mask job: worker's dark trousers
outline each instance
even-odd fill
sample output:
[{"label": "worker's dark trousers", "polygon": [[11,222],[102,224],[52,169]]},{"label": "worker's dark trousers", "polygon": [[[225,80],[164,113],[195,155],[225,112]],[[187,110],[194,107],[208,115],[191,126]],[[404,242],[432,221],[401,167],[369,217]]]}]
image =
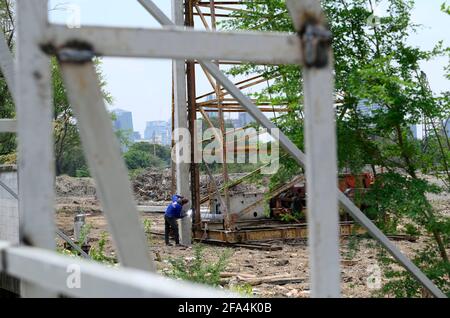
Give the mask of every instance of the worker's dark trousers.
[{"label": "worker's dark trousers", "polygon": [[177,219],[175,218],[165,216],[165,243],[168,244],[169,244],[169,235],[170,229],[172,229],[175,237],[175,243],[178,244],[179,244],[179,235]]}]

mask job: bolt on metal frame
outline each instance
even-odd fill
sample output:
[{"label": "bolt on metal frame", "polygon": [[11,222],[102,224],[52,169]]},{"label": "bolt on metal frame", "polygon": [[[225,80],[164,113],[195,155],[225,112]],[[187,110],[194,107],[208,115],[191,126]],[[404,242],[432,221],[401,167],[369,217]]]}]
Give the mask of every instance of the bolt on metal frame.
[{"label": "bolt on metal frame", "polygon": [[[96,55],[197,60],[259,123],[270,131],[277,128],[220,70],[211,60],[232,60],[265,63],[296,64],[304,66],[306,122],[305,130],[307,155],[301,152],[283,133],[279,134],[279,144],[307,170],[308,204],[310,208],[309,237],[311,265],[311,289],[313,297],[340,297],[340,270],[338,236],[338,202],[422,284],[436,297],[446,296],[408,259],[383,234],[346,196],[337,190],[336,145],[334,123],[332,57],[331,46],[327,43],[323,17],[318,0],[288,0],[288,5],[298,30],[303,35],[227,32],[206,32],[174,27],[172,22],[151,0],[138,0],[160,23],[169,27],[162,29],[146,29],[90,27],[72,29],[48,23],[47,0],[17,0],[18,32],[18,48],[15,68],[19,148],[19,208],[21,215],[21,247],[12,247],[6,242],[0,242],[0,270],[24,280],[23,296],[55,296],[59,293],[76,296],[178,297],[184,295],[203,297],[221,297],[229,294],[187,284],[172,282],[153,274],[154,266],[148,254],[126,171],[100,91],[92,59]],[[54,253],[54,177],[49,54],[58,56],[71,104],[74,109],[88,163],[99,189],[100,197],[123,268],[113,270],[98,264],[69,258]],[[80,265],[83,280],[88,288],[70,289],[66,283],[68,265]],[[318,39],[321,44],[319,48],[310,45]],[[307,16],[314,19],[305,21],[301,18]]]}]

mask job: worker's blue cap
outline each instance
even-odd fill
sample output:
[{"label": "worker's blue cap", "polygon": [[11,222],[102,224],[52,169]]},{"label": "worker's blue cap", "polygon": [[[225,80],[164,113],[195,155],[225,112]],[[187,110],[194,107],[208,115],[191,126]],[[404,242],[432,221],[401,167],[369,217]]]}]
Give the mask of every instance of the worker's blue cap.
[{"label": "worker's blue cap", "polygon": [[179,198],[181,198],[181,196],[177,194],[176,194],[172,196],[172,202],[174,202],[178,201]]}]

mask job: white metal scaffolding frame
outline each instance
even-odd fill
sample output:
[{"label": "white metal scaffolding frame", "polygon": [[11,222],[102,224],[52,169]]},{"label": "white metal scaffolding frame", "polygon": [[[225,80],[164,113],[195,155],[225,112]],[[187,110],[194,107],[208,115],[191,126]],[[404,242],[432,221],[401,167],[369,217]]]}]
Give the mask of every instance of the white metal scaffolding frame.
[{"label": "white metal scaffolding frame", "polygon": [[[165,28],[161,29],[138,29],[91,27],[72,29],[48,23],[47,0],[17,0],[18,36],[18,48],[14,73],[0,60],[3,73],[18,74],[13,82],[17,105],[19,148],[19,207],[21,218],[21,247],[12,247],[5,243],[0,243],[2,271],[23,280],[23,296],[31,297],[55,296],[60,293],[80,297],[103,296],[140,297],[179,297],[183,296],[220,297],[228,295],[222,292],[175,282],[166,289],[163,278],[152,273],[154,266],[149,255],[120,150],[104,105],[92,60],[96,56],[116,56],[197,60],[259,123],[270,131],[277,128],[220,70],[211,60],[235,60],[259,63],[296,64],[303,66],[305,96],[306,122],[305,132],[307,155],[303,154],[281,131],[278,139],[282,146],[298,163],[306,168],[308,192],[311,289],[313,297],[340,297],[340,270],[338,238],[338,202],[425,287],[436,297],[446,296],[409,260],[386,237],[348,198],[337,189],[336,144],[333,104],[333,76],[331,48],[319,0],[290,0],[288,4],[299,35],[258,33],[230,33],[198,31],[177,27],[151,0],[138,0]],[[122,268],[113,270],[85,261],[70,259],[54,252],[54,178],[49,55],[56,55],[59,60],[70,101],[76,115],[87,160],[98,187],[101,201],[117,250]],[[80,266],[85,287],[72,291],[67,286],[67,266],[73,264]],[[0,131],[12,123],[0,124]],[[178,104],[183,104],[181,89]]]}]

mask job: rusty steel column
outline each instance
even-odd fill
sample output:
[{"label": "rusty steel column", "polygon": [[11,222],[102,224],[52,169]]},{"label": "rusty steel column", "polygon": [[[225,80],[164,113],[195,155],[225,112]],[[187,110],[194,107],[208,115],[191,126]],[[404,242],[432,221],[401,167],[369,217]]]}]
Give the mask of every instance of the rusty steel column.
[{"label": "rusty steel column", "polygon": [[[224,218],[225,222],[224,223],[225,229],[233,229],[235,223],[232,219],[230,214],[230,202],[229,191],[228,187],[229,179],[227,163],[227,155],[226,134],[225,121],[222,102],[223,98],[221,89],[221,85],[216,81],[215,89],[217,102],[218,112],[219,127],[221,131],[222,153],[223,166],[222,170],[222,174],[224,185],[224,195],[225,199],[224,202],[226,206],[224,208],[225,213]],[[215,0],[210,0],[211,26],[212,30],[216,32],[217,26],[215,7]],[[218,67],[220,67],[220,61],[215,61]],[[220,196],[220,192],[217,194]]]},{"label": "rusty steel column", "polygon": [[[195,136],[197,132],[195,123],[197,118],[196,99],[196,84],[195,65],[195,61],[188,61],[186,67],[187,91],[188,112],[189,122],[189,129],[191,136],[191,187],[192,207],[194,211],[193,216],[193,226],[195,231],[201,228],[200,199],[200,186],[199,165],[195,162],[196,158],[195,154],[197,148]],[[190,27],[194,27],[194,14],[193,9],[194,5],[193,0],[185,0],[185,26]]]}]

